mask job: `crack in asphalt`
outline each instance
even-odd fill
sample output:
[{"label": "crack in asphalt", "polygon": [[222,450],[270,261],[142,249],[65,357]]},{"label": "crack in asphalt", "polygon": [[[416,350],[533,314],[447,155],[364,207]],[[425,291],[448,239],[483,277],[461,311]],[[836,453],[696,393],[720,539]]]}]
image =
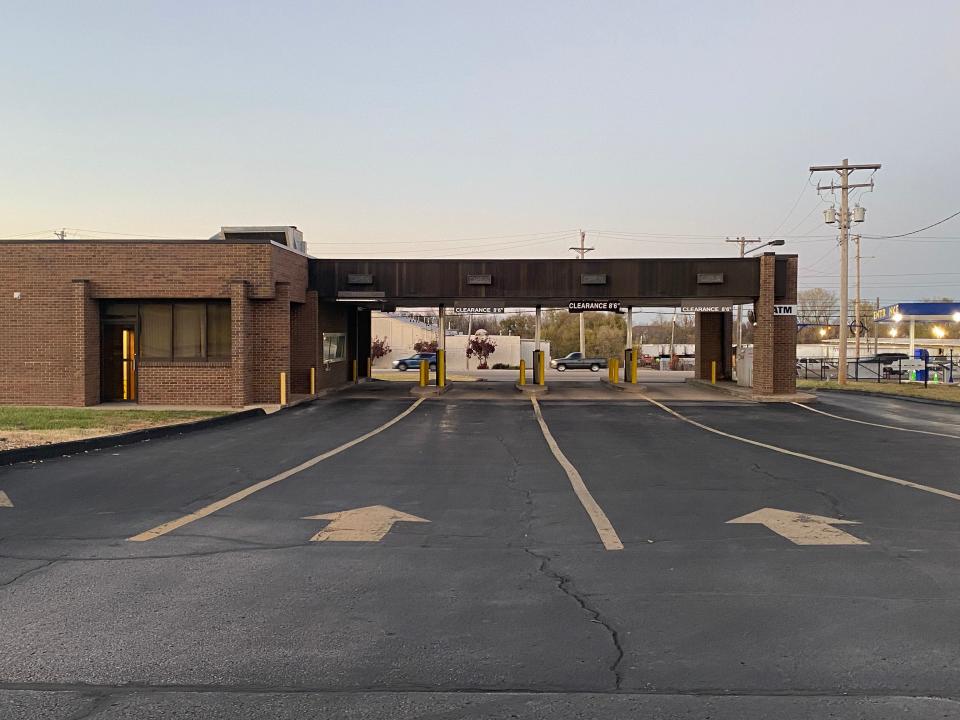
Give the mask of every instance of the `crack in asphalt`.
[{"label": "crack in asphalt", "polygon": [[[523,497],[523,506],[519,521],[522,528],[524,538],[528,538],[534,509],[531,489],[520,486],[517,480],[521,464],[519,458],[515,455],[506,442],[503,436],[496,433],[495,437],[511,460],[512,464],[510,471],[505,479],[505,483],[507,487]],[[506,546],[514,547],[512,540]]]},{"label": "crack in asphalt", "polygon": [[0,588],[5,588],[10,586],[25,577],[31,574],[47,568],[60,560],[60,558],[46,559],[48,558],[38,558],[36,559],[25,559],[37,562],[43,561],[43,564],[25,571],[16,575],[10,580],[0,583]]},{"label": "crack in asphalt", "polygon": [[571,578],[550,567],[549,558],[526,547],[525,552],[540,561],[538,572],[554,580],[562,593],[575,601],[583,611],[592,617],[591,621],[602,626],[608,633],[616,652],[616,657],[609,667],[610,672],[614,675],[614,691],[621,691],[623,677],[620,666],[624,658],[624,651],[619,638],[619,633],[602,614],[600,610],[588,604],[587,600],[573,589]]},{"label": "crack in asphalt", "polygon": [[[798,488],[818,495],[827,501],[831,508],[832,515],[840,519],[844,519],[848,516],[840,509],[840,502],[838,498],[825,490],[814,488]],[[751,463],[750,471],[759,474],[781,483],[789,483],[793,484],[789,478],[782,477],[760,467],[759,463]]]}]

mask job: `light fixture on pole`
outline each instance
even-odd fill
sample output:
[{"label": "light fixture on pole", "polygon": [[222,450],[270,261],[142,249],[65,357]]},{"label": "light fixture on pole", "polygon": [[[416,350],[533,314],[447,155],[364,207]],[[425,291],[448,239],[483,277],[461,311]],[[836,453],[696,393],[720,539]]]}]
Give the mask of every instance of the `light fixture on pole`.
[{"label": "light fixture on pole", "polygon": [[[726,240],[729,242],[740,242],[740,257],[742,258],[749,254],[765,247],[772,246],[777,247],[785,245],[785,239],[775,239],[759,245],[748,250],[745,249],[745,243],[750,242],[761,242],[760,238],[753,240],[747,240],[742,237],[735,240]],[[737,320],[737,350],[739,359],[740,348],[742,347],[742,318],[743,304],[738,305]]]}]

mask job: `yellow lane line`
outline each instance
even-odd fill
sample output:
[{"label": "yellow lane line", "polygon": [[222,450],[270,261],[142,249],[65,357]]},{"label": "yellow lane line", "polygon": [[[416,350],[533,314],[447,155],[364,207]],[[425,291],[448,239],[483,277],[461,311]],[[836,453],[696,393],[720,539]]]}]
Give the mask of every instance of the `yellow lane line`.
[{"label": "yellow lane line", "polygon": [[623,550],[623,545],[616,531],[602,509],[595,500],[587,488],[580,474],[559,448],[542,415],[540,407],[535,397],[530,397],[537,420],[546,441],[555,458],[565,471],[576,495],[593,523],[606,550]]},{"label": "yellow lane line", "polygon": [[384,424],[367,433],[272,477],[256,483],[196,511],[148,530],[129,538],[129,541],[138,542],[149,541],[205,517],[242,500],[259,491],[290,477],[346,450],[382,432],[402,420],[422,404],[425,398],[419,398],[409,408]]},{"label": "yellow lane line", "polygon": [[806,410],[833,418],[855,423],[899,431],[930,435],[956,439],[960,439],[960,436],[930,431],[899,427],[883,424],[859,420],[841,416],[830,413],[807,406],[803,404],[794,402],[793,404]]},{"label": "yellow lane line", "polygon": [[698,422],[683,415],[661,403],[642,395],[647,401],[679,419],[687,423],[712,433],[741,442],[770,450],[776,452],[845,470],[854,473],[949,498],[960,502],[960,494],[871,471],[861,468],[794,451],[725,432]]}]

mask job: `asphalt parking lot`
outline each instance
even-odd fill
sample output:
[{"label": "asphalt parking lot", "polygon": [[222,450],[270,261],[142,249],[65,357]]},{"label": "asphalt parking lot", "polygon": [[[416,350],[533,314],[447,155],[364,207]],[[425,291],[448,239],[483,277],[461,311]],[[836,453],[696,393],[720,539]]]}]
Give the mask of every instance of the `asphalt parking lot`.
[{"label": "asphalt parking lot", "polygon": [[960,423],[953,408],[856,396],[824,395],[812,409],[650,393],[653,399],[569,393],[539,400],[455,390],[440,398],[413,400],[394,384],[385,389],[340,394],[259,420],[57,460],[0,468],[0,487],[13,507],[0,507],[0,717],[9,720],[44,718],[559,718],[960,718],[960,473]]}]

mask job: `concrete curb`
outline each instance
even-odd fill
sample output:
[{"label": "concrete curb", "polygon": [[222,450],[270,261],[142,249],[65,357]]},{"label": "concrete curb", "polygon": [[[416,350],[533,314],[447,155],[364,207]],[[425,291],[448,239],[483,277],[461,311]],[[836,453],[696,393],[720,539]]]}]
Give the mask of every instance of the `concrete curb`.
[{"label": "concrete curb", "polygon": [[873,397],[894,400],[899,400],[921,404],[933,405],[947,407],[960,408],[960,402],[956,402],[947,400],[929,399],[867,391],[863,390],[838,390],[829,388],[821,389],[817,388],[810,391],[815,394],[824,393],[839,395],[853,395]]},{"label": "concrete curb", "polygon": [[546,395],[549,391],[549,386],[547,385],[525,384],[521,386],[518,382],[513,385],[517,391],[525,395],[535,396]]},{"label": "concrete curb", "polygon": [[610,389],[616,391],[634,394],[641,394],[647,392],[646,386],[631,383],[621,382],[615,384],[606,379],[601,379],[601,383]]},{"label": "concrete curb", "polygon": [[445,386],[441,387],[434,385],[430,385],[423,387],[416,385],[409,390],[410,394],[419,397],[430,397],[442,395],[450,390],[453,384],[449,382]]},{"label": "concrete curb", "polygon": [[182,434],[233,423],[255,417],[267,417],[267,412],[261,408],[255,408],[226,415],[184,423],[160,426],[111,435],[107,435],[36,446],[0,451],[0,466],[42,460],[132,444],[144,441]]},{"label": "concrete curb", "polygon": [[694,386],[708,389],[725,394],[738,399],[759,403],[808,403],[816,401],[816,395],[811,393],[797,393],[789,395],[756,395],[750,389],[726,384],[713,384],[708,381],[689,377],[685,382]]}]

